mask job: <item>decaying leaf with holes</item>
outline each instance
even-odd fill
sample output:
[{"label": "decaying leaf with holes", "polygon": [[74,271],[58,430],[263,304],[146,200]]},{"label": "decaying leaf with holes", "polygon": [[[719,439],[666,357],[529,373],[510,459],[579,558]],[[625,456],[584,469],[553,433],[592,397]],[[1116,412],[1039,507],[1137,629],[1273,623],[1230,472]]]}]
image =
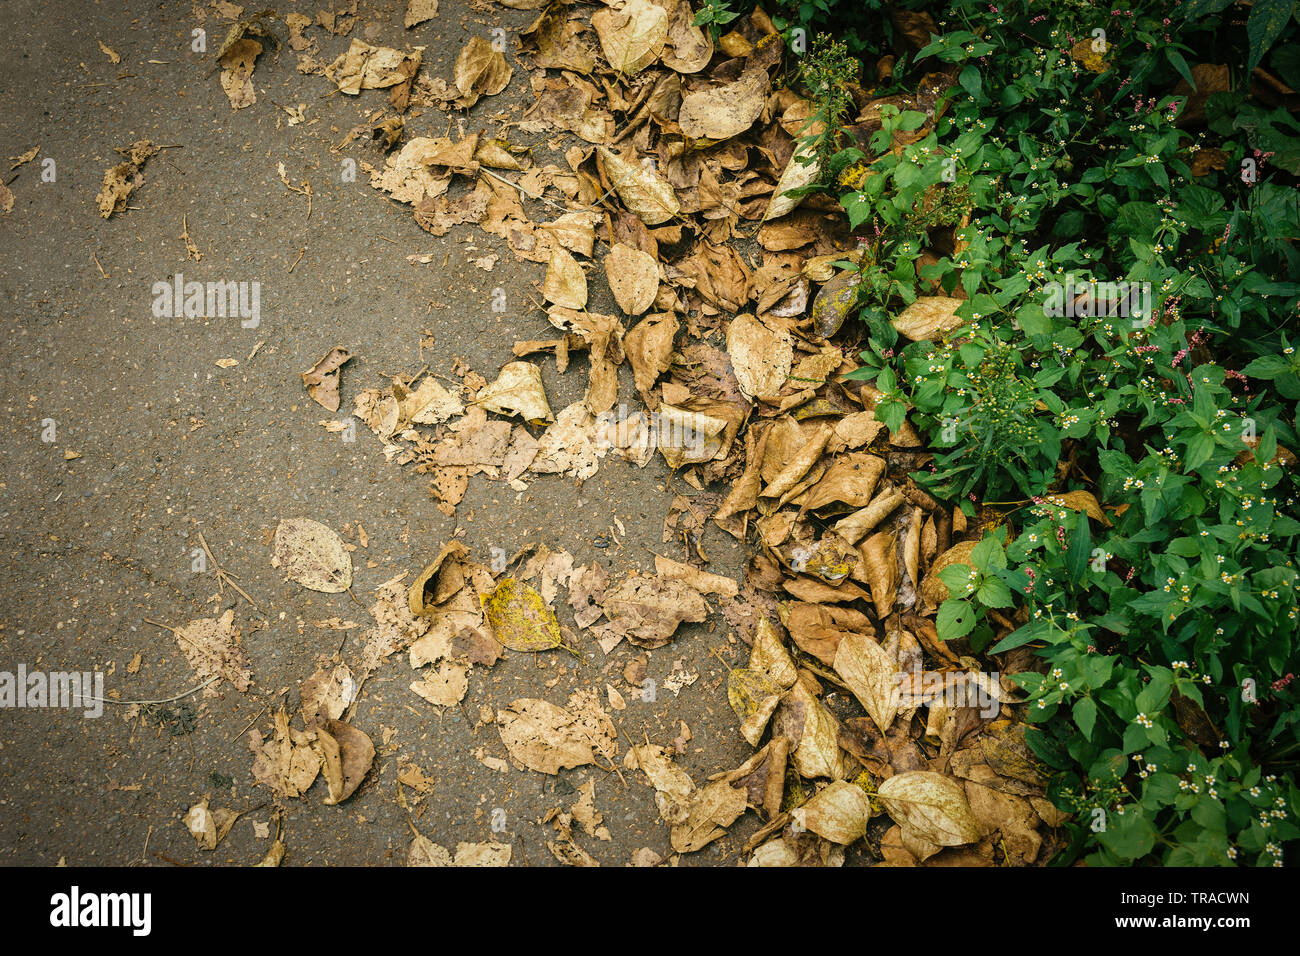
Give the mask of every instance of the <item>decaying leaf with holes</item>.
[{"label": "decaying leaf with holes", "polygon": [[352,567],[351,558],[342,541],[334,531],[317,521],[304,518],[282,519],[277,528],[273,543],[272,566],[283,570],[286,578],[310,589],[326,593],[346,592],[352,584]]}]

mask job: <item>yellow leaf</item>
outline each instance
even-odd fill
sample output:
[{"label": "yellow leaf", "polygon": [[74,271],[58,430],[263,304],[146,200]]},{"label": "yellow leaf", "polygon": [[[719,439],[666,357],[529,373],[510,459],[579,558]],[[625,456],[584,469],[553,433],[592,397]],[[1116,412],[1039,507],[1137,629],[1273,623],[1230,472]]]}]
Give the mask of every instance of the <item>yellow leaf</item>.
[{"label": "yellow leaf", "polygon": [[554,611],[546,605],[540,593],[529,585],[507,576],[500,580],[492,594],[481,597],[485,616],[499,642],[512,650],[531,652],[548,650],[562,645],[560,630]]}]

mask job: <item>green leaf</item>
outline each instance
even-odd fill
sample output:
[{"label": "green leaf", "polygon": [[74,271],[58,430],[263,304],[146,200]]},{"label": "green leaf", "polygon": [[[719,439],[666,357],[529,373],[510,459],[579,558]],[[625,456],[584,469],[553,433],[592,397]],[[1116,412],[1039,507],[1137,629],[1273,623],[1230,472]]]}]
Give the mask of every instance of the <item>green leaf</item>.
[{"label": "green leaf", "polygon": [[1184,467],[1188,471],[1192,471],[1209,461],[1213,457],[1214,441],[1210,435],[1203,432],[1198,432],[1188,441]]},{"label": "green leaf", "polygon": [[1165,53],[1166,59],[1179,73],[1186,81],[1192,89],[1194,93],[1197,89],[1191,71],[1186,61],[1182,55],[1171,47],[1165,47]]},{"label": "green leaf", "polygon": [[1195,20],[1211,14],[1220,12],[1232,4],[1233,0],[1188,0],[1181,9],[1186,20]]},{"label": "green leaf", "polygon": [[1077,584],[1083,580],[1091,558],[1091,536],[1088,519],[1080,514],[1076,519],[1076,523],[1073,532],[1070,536],[1068,550],[1066,556],[1067,568],[1071,581]]},{"label": "green leaf", "polygon": [[1035,627],[1036,621],[1019,628],[1008,635],[988,652],[992,654],[997,654],[1020,647],[1034,640],[1043,639],[1044,635],[1039,628]]},{"label": "green leaf", "polygon": [[1256,0],[1247,21],[1247,35],[1250,41],[1250,53],[1247,68],[1248,73],[1254,70],[1264,55],[1280,35],[1290,19],[1296,0]]},{"label": "green leaf", "polygon": [[1097,706],[1091,697],[1085,697],[1078,700],[1074,705],[1072,710],[1075,722],[1079,729],[1086,739],[1091,741],[1097,716]]},{"label": "green leaf", "polygon": [[971,582],[971,567],[964,563],[959,562],[946,566],[938,572],[938,577],[949,590],[950,595],[961,597],[968,593]]},{"label": "green leaf", "polygon": [[997,577],[986,577],[976,592],[976,599],[986,607],[1003,608],[1012,606],[1013,602],[1012,594],[1006,583]]},{"label": "green leaf", "polygon": [[972,550],[970,556],[970,564],[977,569],[996,568],[1006,568],[1006,561],[1001,544],[995,537],[990,536],[981,540]]},{"label": "green leaf", "polygon": [[1138,860],[1151,852],[1155,844],[1156,832],[1150,821],[1145,817],[1135,805],[1129,805],[1123,814],[1107,813],[1108,828],[1098,835],[1100,843],[1124,860]]},{"label": "green leaf", "polygon": [[976,615],[974,608],[965,600],[950,598],[940,606],[936,619],[936,624],[939,640],[947,641],[963,637],[975,627]]},{"label": "green leaf", "polygon": [[1267,380],[1272,380],[1292,370],[1291,360],[1280,355],[1264,355],[1251,361],[1241,372],[1247,376]]}]

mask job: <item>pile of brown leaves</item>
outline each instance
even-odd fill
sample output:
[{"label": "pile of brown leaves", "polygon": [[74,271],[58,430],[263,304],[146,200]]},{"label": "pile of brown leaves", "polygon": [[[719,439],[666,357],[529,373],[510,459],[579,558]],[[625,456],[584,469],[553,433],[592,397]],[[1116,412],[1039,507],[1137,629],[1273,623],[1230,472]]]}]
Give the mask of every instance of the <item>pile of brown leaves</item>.
[{"label": "pile of brown leaves", "polygon": [[[642,466],[656,453],[700,495],[675,501],[664,537],[683,544],[683,563],[658,556],[654,574],[631,571],[622,580],[545,547],[513,557],[514,572],[477,563],[454,540],[403,590],[400,578],[381,587],[355,670],[335,655],[302,684],[301,731],[280,711],[269,739],[254,732],[255,777],[282,797],[298,796],[323,771],[332,803],[347,798],[364,778],[375,748],[344,720],[369,672],[400,650],[418,674],[409,689],[435,707],[460,705],[474,667],[492,667],[507,653],[576,652],[585,637],[609,654],[621,643],[658,649],[717,608],[751,651],[728,675],[727,695],[753,757],[699,785],[671,761],[675,749],[646,742],[626,750],[621,763],[646,775],[677,854],[699,851],[752,809],[762,822],[746,845],[750,865],[838,865],[855,844],[888,863],[1029,865],[1046,859],[1042,831],[1061,822],[1043,793],[1044,774],[1026,746],[1010,683],[980,661],[938,639],[934,616],[948,592],[937,572],[966,558],[983,530],[934,500],[907,477],[930,458],[909,423],[892,432],[875,415],[878,392],[845,376],[855,365],[832,341],[854,302],[853,271],[836,275],[835,262],[862,256],[837,203],[821,195],[797,200],[786,193],[817,179],[816,160],[797,149],[814,106],[781,80],[783,40],[761,7],[715,43],[685,0],[613,0],[596,9],[512,0],[511,7],[541,10],[519,40],[534,104],[505,128],[547,135],[564,163],[534,163],[530,148],[484,133],[408,137],[407,111],[465,109],[506,89],[516,73],[497,46],[475,35],[458,55],[450,81],[421,74],[422,47],[401,51],[356,41],[326,65],[302,15],[287,19],[300,72],[323,75],[344,95],[385,88],[394,114],[376,111],[344,140],[377,143],[384,159],[363,165],[375,190],[408,207],[417,226],[437,236],[469,223],[503,240],[519,259],[545,265],[540,305],[553,333],[520,343],[492,382],[457,362],[450,378],[425,370],[355,394],[352,411],[381,439],[386,458],[428,476],[439,507],[451,516],[475,474],[522,489],[538,474],[588,479],[610,453]],[[615,765],[619,733],[594,692],[577,690],[563,707],[532,697],[482,710],[516,768],[548,774],[584,764]],[[924,76],[914,96],[875,97],[856,86],[849,136],[866,150],[885,102],[927,116],[915,139],[930,130],[947,76]],[[289,575],[320,591],[347,589],[341,557],[314,528],[297,526],[309,552],[276,546]],[[577,351],[589,359],[584,398],[554,413],[531,355],[550,353],[563,373]],[[901,334],[918,341],[952,332],[959,300],[924,295],[894,320]],[[596,836],[600,820],[588,793],[567,812],[554,811],[554,856],[577,866],[596,862],[575,841],[573,824]],[[233,106],[251,89],[255,22],[240,20],[220,56]],[[742,584],[704,570],[707,520],[753,548]],[[339,346],[302,377],[313,398],[332,411],[339,407],[339,370],[351,353]],[[416,833],[410,862],[461,865],[482,855],[468,844],[453,855]],[[632,662],[605,699],[616,713],[645,671]],[[351,31],[356,5],[315,22],[336,37]],[[590,283],[605,283],[618,314],[588,311]],[[916,47],[934,28],[909,13],[899,35]],[[411,0],[408,28],[437,17],[437,2]],[[579,636],[560,625],[553,604],[564,586]],[[640,403],[620,394],[619,367],[626,363]],[[953,247],[952,232],[931,235],[934,248]],[[485,767],[506,770],[505,760],[481,753]],[[1017,624],[992,612],[1001,634]]]}]

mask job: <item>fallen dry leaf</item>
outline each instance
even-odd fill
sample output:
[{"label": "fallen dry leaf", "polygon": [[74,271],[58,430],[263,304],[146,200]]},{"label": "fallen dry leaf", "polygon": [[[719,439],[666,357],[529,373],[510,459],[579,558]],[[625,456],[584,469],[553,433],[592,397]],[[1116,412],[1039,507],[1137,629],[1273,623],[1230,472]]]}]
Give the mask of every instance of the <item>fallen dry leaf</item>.
[{"label": "fallen dry leaf", "polygon": [[505,576],[497,582],[496,589],[489,595],[482,595],[484,615],[497,640],[507,648],[518,651],[535,652],[561,647],[562,639],[554,611],[546,605],[540,593],[530,585]]},{"label": "fallen dry leaf", "polygon": [[471,108],[481,97],[499,94],[509,83],[513,72],[502,53],[494,49],[491,43],[475,33],[462,49],[457,58],[454,69],[454,83],[460,94],[455,104],[463,109]]},{"label": "fallen dry leaf", "polygon": [[983,835],[980,826],[971,811],[961,785],[951,778],[935,772],[918,770],[896,774],[881,783],[878,789],[879,800],[891,818],[907,833],[940,846],[955,846],[975,842]]},{"label": "fallen dry leaf", "polygon": [[592,14],[591,20],[606,59],[614,70],[620,73],[635,74],[655,61],[663,49],[668,30],[668,13],[664,8],[647,0],[625,0],[616,7],[603,7]]},{"label": "fallen dry leaf", "polygon": [[[205,618],[196,620],[175,629],[174,634],[191,667],[199,679],[206,680],[216,677],[230,682],[238,690],[245,693],[253,682],[251,668],[242,646],[240,629],[234,624],[234,610],[228,609],[218,618]],[[208,697],[216,694],[215,685],[209,685],[205,693]]]},{"label": "fallen dry leaf", "polygon": [[717,142],[737,136],[750,128],[761,113],[771,85],[766,69],[749,68],[735,81],[718,87],[683,95],[678,122],[684,134],[693,139]]},{"label": "fallen dry leaf", "polygon": [[526,362],[512,362],[503,366],[496,380],[479,391],[475,402],[489,411],[504,415],[517,415],[529,422],[552,421],[552,415],[542,384],[540,370],[536,365]]},{"label": "fallen dry leaf", "polygon": [[893,325],[900,334],[913,341],[926,340],[953,330],[964,324],[965,320],[958,318],[954,313],[964,304],[964,300],[943,296],[920,296],[893,319]]},{"label": "fallen dry leaf", "polygon": [[346,592],[352,583],[352,568],[351,559],[342,541],[336,533],[324,525],[311,519],[295,518],[282,520],[277,527],[273,543],[272,566],[283,569],[286,577],[310,589],[326,593]]},{"label": "fallen dry leaf", "polygon": [[404,25],[408,29],[434,18],[438,15],[438,0],[408,0],[404,21]]},{"label": "fallen dry leaf", "polygon": [[571,254],[566,250],[557,246],[553,248],[543,286],[543,294],[547,300],[567,309],[582,310],[586,307],[588,291],[585,273]]},{"label": "fallen dry leaf", "polygon": [[340,372],[341,366],[352,359],[353,355],[346,349],[340,346],[335,346],[311,368],[302,374],[302,379],[310,397],[327,410],[336,411],[340,408]]},{"label": "fallen dry leaf", "polygon": [[675,217],[682,208],[672,187],[649,170],[639,165],[633,165],[602,146],[599,150],[607,176],[625,207],[649,226],[659,225]]},{"label": "fallen dry leaf", "polygon": [[570,698],[570,707],[565,709],[540,699],[518,699],[496,714],[498,731],[512,758],[529,769],[542,773],[555,774],[560,770],[596,762],[597,754],[611,760],[616,752],[614,726],[592,697],[579,692]]},{"label": "fallen dry leaf", "polygon": [[844,845],[851,844],[865,835],[871,812],[869,796],[860,786],[843,781],[833,781],[830,785],[820,791],[792,813],[793,819],[808,830],[836,843]]},{"label": "fallen dry leaf", "polygon": [[330,792],[325,801],[325,805],[337,805],[352,795],[360,785],[372,765],[375,752],[373,744],[368,736],[358,729],[340,720],[326,720],[317,731],[317,744],[322,760],[321,770]]},{"label": "fallen dry leaf", "polygon": [[737,381],[743,393],[750,398],[775,397],[789,376],[793,360],[793,341],[788,333],[771,329],[751,314],[743,314],[734,318],[727,330],[727,349]]},{"label": "fallen dry leaf", "polygon": [[653,305],[659,288],[659,269],[656,259],[649,254],[621,243],[614,243],[603,263],[608,283],[616,301],[622,311],[631,316],[641,316]]},{"label": "fallen dry leaf", "polygon": [[210,795],[205,795],[203,799],[188,810],[185,817],[185,825],[202,850],[214,850],[219,842],[226,836],[237,820],[242,814],[225,808],[214,810],[209,809]]}]

